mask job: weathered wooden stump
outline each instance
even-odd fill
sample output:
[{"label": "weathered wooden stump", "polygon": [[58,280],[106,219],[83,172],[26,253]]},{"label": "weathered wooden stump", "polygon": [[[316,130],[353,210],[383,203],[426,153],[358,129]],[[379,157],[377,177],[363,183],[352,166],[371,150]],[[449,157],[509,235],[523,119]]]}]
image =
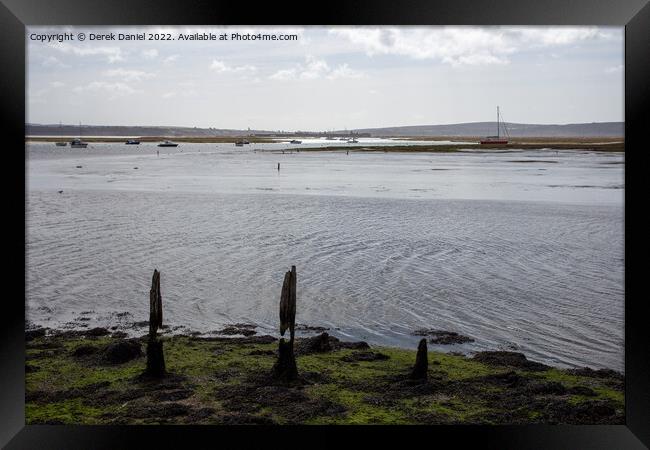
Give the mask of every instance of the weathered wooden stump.
[{"label": "weathered wooden stump", "polygon": [[163,342],[158,340],[157,333],[158,328],[162,326],[162,303],[160,287],[160,272],[154,270],[150,292],[150,306],[149,333],[147,347],[147,364],[145,373],[150,376],[155,377],[161,377],[166,373],[163,349]]},{"label": "weathered wooden stump", "polygon": [[291,340],[286,342],[284,338],[281,338],[279,342],[278,354],[278,358],[272,369],[272,375],[275,380],[292,381],[297,379],[298,375],[297,367],[294,354],[293,343]]},{"label": "weathered wooden stump", "polygon": [[162,377],[166,373],[163,349],[163,342],[157,339],[149,338],[146,351],[147,353],[147,361],[146,374],[152,377]]},{"label": "weathered wooden stump", "polygon": [[295,324],[296,302],[296,267],[292,266],[291,271],[286,272],[281,293],[280,310],[280,332],[283,337],[288,328],[290,331],[290,337],[293,342],[294,336]]},{"label": "weathered wooden stump", "polygon": [[426,380],[428,371],[428,360],[427,339],[421,339],[419,343],[416,357],[416,361],[412,371],[409,377],[414,380]]},{"label": "weathered wooden stump", "polygon": [[162,326],[162,305],[160,285],[160,273],[155,269],[153,274],[150,292],[150,307],[149,330],[149,337],[155,337],[157,332],[158,328]]},{"label": "weathered wooden stump", "polygon": [[296,267],[292,266],[291,271],[286,272],[281,293],[280,306],[280,332],[283,337],[288,328],[290,332],[290,338],[288,342],[281,338],[279,342],[278,359],[272,369],[272,374],[274,378],[286,381],[296,380],[298,375],[294,352],[295,323],[296,303],[296,287],[297,283],[296,272]]}]

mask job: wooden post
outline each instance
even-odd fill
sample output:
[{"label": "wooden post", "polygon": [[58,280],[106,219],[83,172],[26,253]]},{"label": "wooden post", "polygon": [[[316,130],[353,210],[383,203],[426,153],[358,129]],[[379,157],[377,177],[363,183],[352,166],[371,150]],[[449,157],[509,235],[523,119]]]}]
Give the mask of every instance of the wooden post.
[{"label": "wooden post", "polygon": [[162,341],[158,340],[157,335],[157,331],[162,325],[162,303],[160,285],[160,272],[154,270],[150,292],[150,306],[149,333],[147,347],[147,359],[146,374],[150,376],[157,377],[165,376],[165,365]]},{"label": "wooden post", "polygon": [[279,342],[278,359],[273,367],[272,371],[274,378],[289,381],[296,380],[298,375],[294,352],[295,323],[296,305],[296,288],[297,284],[296,267],[292,266],[291,270],[285,273],[281,294],[280,305],[280,332],[283,337],[288,328],[290,332],[290,338],[288,342],[282,337]]},{"label": "wooden post", "polygon": [[149,330],[149,338],[155,338],[157,333],[158,328],[162,326],[162,304],[160,288],[160,272],[154,270],[150,292],[150,307]]},{"label": "wooden post", "polygon": [[409,377],[414,380],[427,380],[428,364],[428,359],[427,342],[425,338],[420,340],[416,357],[416,361],[412,371]]}]

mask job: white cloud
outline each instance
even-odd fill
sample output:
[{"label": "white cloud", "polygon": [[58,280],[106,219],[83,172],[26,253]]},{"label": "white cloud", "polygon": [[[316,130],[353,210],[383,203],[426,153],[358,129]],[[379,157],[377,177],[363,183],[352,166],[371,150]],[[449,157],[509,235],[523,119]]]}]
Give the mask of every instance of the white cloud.
[{"label": "white cloud", "polygon": [[624,66],[622,65],[618,65],[610,67],[609,67],[605,69],[605,72],[609,74],[619,73],[623,72],[624,68]]},{"label": "white cloud", "polygon": [[172,98],[176,96],[176,92],[172,91],[171,91],[163,94],[162,97],[163,98],[167,99]]},{"label": "white cloud", "polygon": [[285,81],[292,80],[296,78],[296,69],[282,69],[284,70],[279,70],[270,76],[269,78],[275,80]]},{"label": "white cloud", "polygon": [[108,99],[113,99],[122,96],[129,95],[141,92],[131,87],[125,83],[119,82],[112,83],[100,81],[95,81],[83,86],[78,86],[73,89],[74,93],[94,92],[92,93],[104,92],[112,94]]},{"label": "white cloud", "polygon": [[63,87],[67,84],[66,83],[59,81],[53,81],[49,83],[50,86],[54,88],[58,88]]},{"label": "white cloud", "polygon": [[269,78],[275,80],[285,81],[292,80],[312,80],[322,78],[334,79],[349,78],[359,78],[364,75],[360,72],[352,69],[346,64],[339,65],[335,68],[331,68],[325,60],[317,58],[311,55],[308,55],[304,64],[298,64],[292,68],[279,70],[272,74]]},{"label": "white cloud", "polygon": [[147,59],[154,59],[157,57],[159,53],[157,49],[147,49],[149,50],[144,50],[141,52],[143,57]]},{"label": "white cloud", "polygon": [[417,59],[432,59],[456,66],[463,65],[508,64],[509,56],[520,51],[536,47],[552,47],[569,45],[588,40],[612,38],[609,34],[592,27],[559,27],[547,28],[517,27],[513,28],[489,27],[479,28],[475,27],[395,28],[337,28],[329,30],[330,34],[345,38],[354,47],[363,51],[369,56],[380,55],[394,55],[405,56]]},{"label": "white cloud", "polygon": [[174,54],[164,58],[162,61],[163,64],[168,65],[172,63],[178,59],[179,55],[178,54]]},{"label": "white cloud", "polygon": [[155,77],[156,74],[137,70],[130,70],[119,68],[108,70],[103,72],[103,76],[120,78],[123,80],[128,82],[133,81],[140,81],[151,78]]},{"label": "white cloud", "polygon": [[364,77],[362,73],[356,70],[350,68],[347,63],[345,63],[332,70],[326,77],[330,79],[349,78],[359,78]]},{"label": "white cloud", "polygon": [[609,35],[602,31],[592,27],[568,27],[538,28],[526,27],[524,28],[514,28],[512,32],[513,38],[523,44],[528,44],[541,47],[552,46],[570,45],[582,41],[596,39],[608,39]]},{"label": "white cloud", "polygon": [[96,56],[98,55],[106,57],[109,63],[113,63],[126,60],[120,47],[88,46],[75,46],[65,42],[60,43],[54,42],[49,44],[51,47],[64,53],[77,55],[78,56]]},{"label": "white cloud", "polygon": [[63,63],[57,58],[53,56],[49,56],[45,58],[44,58],[41,64],[45,67],[69,67]]},{"label": "white cloud", "polygon": [[213,60],[210,66],[210,69],[218,73],[229,73],[227,72],[236,73],[242,73],[244,72],[249,73],[254,72],[258,69],[254,66],[250,65],[246,65],[238,66],[230,65],[222,61],[217,60]]}]

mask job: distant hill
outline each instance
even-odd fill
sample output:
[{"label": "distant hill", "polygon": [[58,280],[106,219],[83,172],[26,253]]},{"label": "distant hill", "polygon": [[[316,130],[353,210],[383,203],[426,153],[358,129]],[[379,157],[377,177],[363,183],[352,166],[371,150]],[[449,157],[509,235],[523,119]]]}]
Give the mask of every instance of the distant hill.
[{"label": "distant hill", "polygon": [[[176,136],[197,137],[226,136],[256,134],[275,134],[279,132],[264,130],[249,130],[179,127],[115,126],[103,126],[87,125],[81,127],[81,136],[134,136],[138,137],[157,136],[172,137]],[[584,123],[560,125],[550,125],[505,123],[511,137],[618,137],[624,135],[624,122],[601,122],[599,123]],[[347,134],[351,131],[358,133],[369,133],[374,136],[486,136],[495,134],[496,122],[474,122],[445,125],[426,125],[359,129],[333,132],[339,134]],[[77,125],[41,124],[25,124],[25,132],[27,136],[78,136],[80,131]],[[295,134],[319,134],[315,132],[300,132]]]},{"label": "distant hill", "polygon": [[[511,137],[615,137],[624,136],[624,122],[601,122],[599,123],[584,123],[560,125],[523,124],[515,123],[505,123]],[[496,122],[475,122],[444,125],[432,125],[374,128],[359,129],[354,131],[363,132],[368,132],[375,136],[486,136],[496,134]]]},{"label": "distant hill", "polygon": [[127,126],[107,126],[85,125],[81,126],[75,125],[45,124],[28,124],[25,125],[25,132],[26,136],[77,136],[81,133],[82,136],[135,136],[139,137],[156,136],[171,136],[206,137],[218,136],[239,135],[253,133],[256,131],[207,128],[185,127]]}]

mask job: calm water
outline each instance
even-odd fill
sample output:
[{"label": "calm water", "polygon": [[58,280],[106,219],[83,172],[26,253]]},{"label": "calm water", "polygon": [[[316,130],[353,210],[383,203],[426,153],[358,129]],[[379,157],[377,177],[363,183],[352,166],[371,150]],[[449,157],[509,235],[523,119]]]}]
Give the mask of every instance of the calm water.
[{"label": "calm water", "polygon": [[263,331],[276,334],[279,295],[284,272],[294,263],[298,269],[297,323],[330,327],[332,335],[374,343],[415,347],[414,329],[425,327],[455,331],[474,337],[475,343],[438,348],[466,352],[484,349],[512,349],[526,353],[531,359],[562,366],[585,365],[623,370],[624,293],[623,282],[623,156],[614,154],[562,151],[473,152],[436,154],[374,153],[299,153],[289,144],[252,144],[241,149],[229,144],[182,144],[177,149],[93,143],[87,150],[55,147],[52,143],[27,145],[27,316],[30,321],[47,326],[127,326],[148,318],[148,291],[153,268],[161,270],[166,323],[208,333],[232,322],[255,322]]}]

